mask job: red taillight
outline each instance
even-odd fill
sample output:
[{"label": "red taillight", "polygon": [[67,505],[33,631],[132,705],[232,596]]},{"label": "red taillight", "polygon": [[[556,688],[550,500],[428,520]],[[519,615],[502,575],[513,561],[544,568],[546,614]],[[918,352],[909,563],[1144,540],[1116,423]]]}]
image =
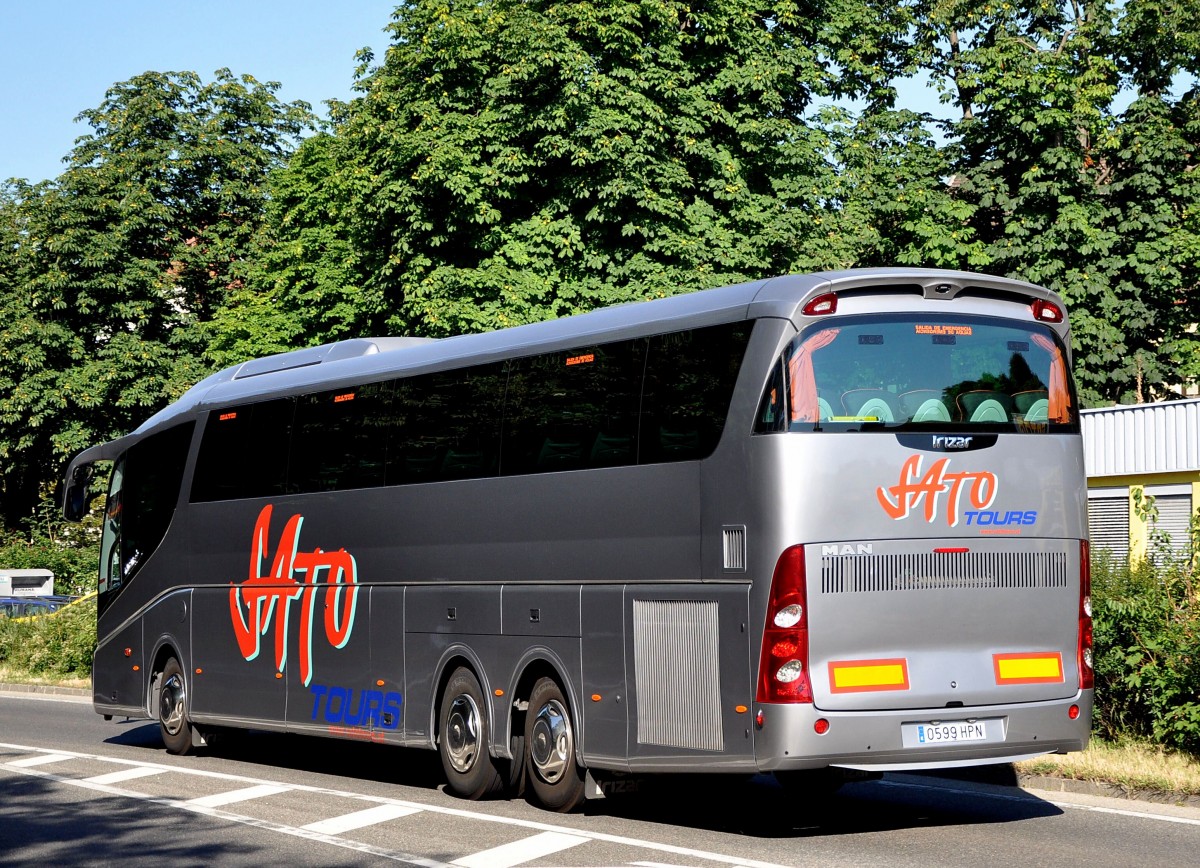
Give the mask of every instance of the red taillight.
[{"label": "red taillight", "polygon": [[808,301],[802,308],[802,314],[809,316],[817,316],[828,315],[836,313],[838,299],[836,293],[829,292],[819,295]]},{"label": "red taillight", "polygon": [[1093,650],[1093,627],[1090,594],[1090,562],[1089,543],[1085,540],[1080,542],[1080,589],[1078,622],[1078,663],[1081,689],[1090,689],[1094,687]]},{"label": "red taillight", "polygon": [[1036,321],[1050,323],[1062,323],[1065,318],[1062,308],[1053,302],[1042,299],[1038,299],[1031,303],[1031,310]]},{"label": "red taillight", "polygon": [[758,702],[779,703],[811,703],[813,699],[808,673],[808,644],[806,582],[803,546],[794,546],[781,553],[774,572],[765,621],[756,698]]}]

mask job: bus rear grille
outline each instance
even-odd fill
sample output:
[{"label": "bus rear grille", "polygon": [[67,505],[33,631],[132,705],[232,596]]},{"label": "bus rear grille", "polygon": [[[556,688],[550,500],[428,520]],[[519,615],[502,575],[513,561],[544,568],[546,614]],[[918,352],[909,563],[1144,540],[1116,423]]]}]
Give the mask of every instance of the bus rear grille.
[{"label": "bus rear grille", "polygon": [[723,750],[718,637],[718,604],[714,601],[651,601],[634,599],[633,604],[635,674],[637,697],[637,743],[716,751]]},{"label": "bus rear grille", "polygon": [[1067,587],[1068,558],[1064,552],[992,553],[961,552],[963,553],[876,555],[821,557],[821,591],[826,594],[957,589],[1030,589]]}]

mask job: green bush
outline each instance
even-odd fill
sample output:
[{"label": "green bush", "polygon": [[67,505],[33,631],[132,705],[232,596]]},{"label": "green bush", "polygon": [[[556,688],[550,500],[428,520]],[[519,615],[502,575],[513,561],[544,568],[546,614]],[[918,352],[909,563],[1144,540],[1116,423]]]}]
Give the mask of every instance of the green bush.
[{"label": "green bush", "polygon": [[92,658],[96,643],[96,607],[93,599],[55,613],[28,619],[0,618],[0,661],[10,669],[22,671],[30,676],[52,678],[89,678],[91,674]]},{"label": "green bush", "polygon": [[[58,678],[89,678],[96,641],[96,607],[94,599],[52,614],[29,619],[0,618],[0,664],[31,677]],[[55,574],[55,594],[82,595],[97,590],[99,521],[96,516],[80,524],[67,524],[58,517],[56,507],[44,502],[32,520],[32,530],[27,534],[0,535],[0,568],[23,569],[45,567]]]},{"label": "green bush", "polygon": [[[1151,739],[1165,746],[1200,754],[1200,600],[1197,596],[1196,564],[1189,556],[1172,553],[1165,538],[1151,536],[1151,558],[1131,566],[1113,560],[1103,551],[1093,558],[1093,601],[1096,686],[1096,702],[1093,719],[1097,732],[1108,740],[1128,736]],[[1153,499],[1147,498],[1138,503],[1143,515],[1154,515]],[[1199,521],[1193,519],[1191,551],[1195,552]]]}]

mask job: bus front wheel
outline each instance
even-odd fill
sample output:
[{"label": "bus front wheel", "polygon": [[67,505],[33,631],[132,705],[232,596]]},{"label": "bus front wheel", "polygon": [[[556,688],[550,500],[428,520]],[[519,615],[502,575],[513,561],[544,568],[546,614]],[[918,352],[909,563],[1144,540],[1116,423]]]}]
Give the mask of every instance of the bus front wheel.
[{"label": "bus front wheel", "polygon": [[489,739],[485,699],[477,678],[469,669],[462,667],[454,671],[443,691],[440,707],[439,753],[449,789],[458,796],[475,800],[498,791],[503,783],[489,753]]},{"label": "bus front wheel", "polygon": [[161,736],[168,753],[182,755],[189,753],[192,748],[192,727],[187,715],[187,698],[186,683],[181,665],[173,656],[167,660],[159,679],[158,702],[158,716]]},{"label": "bus front wheel", "polygon": [[531,693],[525,727],[525,745],[526,777],[536,799],[545,808],[565,813],[574,810],[583,802],[585,793],[583,774],[576,761],[573,727],[567,703],[559,685],[551,678],[544,677],[537,681]]}]

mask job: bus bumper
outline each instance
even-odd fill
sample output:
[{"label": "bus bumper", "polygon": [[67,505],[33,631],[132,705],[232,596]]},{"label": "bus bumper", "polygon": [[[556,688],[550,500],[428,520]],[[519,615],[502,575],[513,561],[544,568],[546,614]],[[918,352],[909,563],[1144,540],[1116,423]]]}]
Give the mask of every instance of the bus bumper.
[{"label": "bus bumper", "polygon": [[[872,771],[897,771],[956,767],[1016,761],[1038,755],[1083,750],[1089,740],[1093,690],[1085,690],[1068,699],[1043,702],[956,708],[846,712],[825,712],[809,704],[780,705],[762,704],[756,705],[755,757],[759,771],[798,770],[831,766]],[[934,741],[922,740],[925,733],[974,732],[974,728],[960,725],[982,723],[985,737],[977,740]]]}]

